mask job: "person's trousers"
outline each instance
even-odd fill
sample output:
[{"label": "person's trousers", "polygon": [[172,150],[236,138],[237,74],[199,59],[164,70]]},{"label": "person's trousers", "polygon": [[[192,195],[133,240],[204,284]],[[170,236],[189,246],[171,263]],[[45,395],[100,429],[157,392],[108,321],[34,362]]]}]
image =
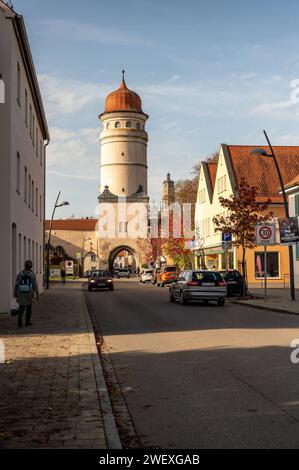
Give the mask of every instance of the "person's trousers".
[{"label": "person's trousers", "polygon": [[22,327],[22,323],[23,315],[26,309],[26,324],[29,324],[31,319],[32,311],[32,304],[28,305],[20,305],[18,319],[18,325]]}]

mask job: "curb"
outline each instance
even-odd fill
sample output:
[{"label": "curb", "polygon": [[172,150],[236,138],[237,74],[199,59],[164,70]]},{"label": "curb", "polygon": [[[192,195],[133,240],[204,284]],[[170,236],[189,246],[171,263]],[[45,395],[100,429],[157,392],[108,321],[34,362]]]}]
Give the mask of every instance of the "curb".
[{"label": "curb", "polygon": [[98,353],[94,332],[86,303],[84,294],[82,288],[81,295],[81,300],[82,310],[85,316],[91,347],[93,353],[92,358],[100,405],[102,413],[107,444],[107,449],[122,449],[122,446],[119,434],[113,413],[109,395],[105,380],[101,363]]},{"label": "curb", "polygon": [[283,309],[280,309],[272,307],[263,306],[254,304],[246,303],[239,301],[231,301],[229,302],[236,305],[240,305],[246,307],[253,308],[261,310],[270,311],[272,312],[286,314],[298,316],[299,315],[299,311],[298,313],[291,311]]}]

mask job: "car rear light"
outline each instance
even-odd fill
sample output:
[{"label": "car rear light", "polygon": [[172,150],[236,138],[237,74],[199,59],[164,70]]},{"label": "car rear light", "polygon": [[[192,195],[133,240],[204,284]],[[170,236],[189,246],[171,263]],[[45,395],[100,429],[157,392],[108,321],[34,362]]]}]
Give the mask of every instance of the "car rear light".
[{"label": "car rear light", "polygon": [[187,286],[198,286],[199,284],[199,282],[197,281],[188,281],[187,284]]},{"label": "car rear light", "polygon": [[217,284],[219,286],[221,286],[226,287],[227,285],[225,281],[223,279],[222,281],[218,281]]}]

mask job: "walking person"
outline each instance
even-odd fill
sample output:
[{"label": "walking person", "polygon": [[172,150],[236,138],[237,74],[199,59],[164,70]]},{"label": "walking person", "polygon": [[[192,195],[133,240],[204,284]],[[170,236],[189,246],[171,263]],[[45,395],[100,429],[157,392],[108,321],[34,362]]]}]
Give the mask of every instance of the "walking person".
[{"label": "walking person", "polygon": [[32,306],[34,297],[35,295],[38,301],[39,297],[39,292],[36,277],[32,269],[33,266],[32,261],[28,260],[25,264],[24,270],[19,273],[16,281],[14,295],[20,307],[18,317],[18,327],[22,329],[23,323],[22,321],[24,312],[26,311],[26,326],[31,326]]},{"label": "walking person", "polygon": [[61,276],[62,284],[65,284],[66,282],[66,272],[63,266],[61,269]]}]

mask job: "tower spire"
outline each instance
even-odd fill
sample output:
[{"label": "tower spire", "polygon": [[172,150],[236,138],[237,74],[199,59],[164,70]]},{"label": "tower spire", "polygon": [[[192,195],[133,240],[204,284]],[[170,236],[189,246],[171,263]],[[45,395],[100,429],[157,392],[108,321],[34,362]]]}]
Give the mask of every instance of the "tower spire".
[{"label": "tower spire", "polygon": [[122,70],[122,80],[125,81],[125,70]]}]

